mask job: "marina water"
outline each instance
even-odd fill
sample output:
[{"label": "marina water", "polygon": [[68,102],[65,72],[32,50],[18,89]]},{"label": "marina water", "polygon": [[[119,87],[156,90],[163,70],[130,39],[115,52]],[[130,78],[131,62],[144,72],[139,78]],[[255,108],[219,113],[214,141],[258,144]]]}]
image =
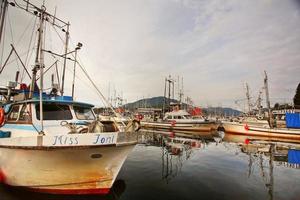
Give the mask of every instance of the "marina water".
[{"label": "marina water", "polygon": [[[270,141],[263,141],[265,145],[260,145],[257,151],[248,148],[246,142],[247,138],[241,136],[225,134],[222,138],[218,137],[204,137],[200,136],[186,137],[182,136],[183,134],[147,132],[143,131],[139,137],[139,142],[126,160],[110,193],[105,196],[94,195],[82,196],[49,195],[29,192],[1,185],[0,190],[0,200],[38,199],[45,200],[59,199],[64,200],[121,199],[125,200],[144,199],[231,199],[299,199],[300,193],[299,187],[300,181],[300,170],[299,165],[288,163],[284,155],[275,157],[272,153],[268,152]],[[231,141],[232,137],[236,141]]]}]

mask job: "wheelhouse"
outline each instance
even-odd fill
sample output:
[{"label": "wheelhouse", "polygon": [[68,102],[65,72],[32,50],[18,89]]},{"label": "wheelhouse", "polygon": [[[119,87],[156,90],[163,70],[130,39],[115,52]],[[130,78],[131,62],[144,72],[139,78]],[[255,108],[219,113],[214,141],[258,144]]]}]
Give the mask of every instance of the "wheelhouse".
[{"label": "wheelhouse", "polygon": [[[45,122],[50,121],[61,121],[80,120],[91,121],[97,119],[92,109],[94,105],[84,103],[67,101],[47,100],[43,100],[43,119]],[[27,100],[29,101],[24,101],[10,104],[5,106],[6,113],[7,117],[6,123],[10,124],[20,123],[30,124],[34,122],[40,121],[40,102],[37,100]]]}]

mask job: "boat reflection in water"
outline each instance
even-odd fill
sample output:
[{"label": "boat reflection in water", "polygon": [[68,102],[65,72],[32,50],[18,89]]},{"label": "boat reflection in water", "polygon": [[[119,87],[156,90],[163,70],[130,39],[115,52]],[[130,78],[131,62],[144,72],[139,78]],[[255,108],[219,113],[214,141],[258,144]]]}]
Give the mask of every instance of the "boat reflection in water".
[{"label": "boat reflection in water", "polygon": [[2,197],[0,198],[4,197],[4,200],[21,200],[25,199],[44,200],[118,200],[124,192],[126,188],[126,184],[124,180],[120,179],[115,181],[110,191],[107,195],[103,196],[104,195],[54,195],[42,193],[37,193],[22,189],[18,189],[15,187],[8,186],[3,184],[0,184],[0,193]]},{"label": "boat reflection in water", "polygon": [[[287,178],[285,175],[286,170],[296,170],[300,169],[300,141],[295,140],[287,142],[285,141],[272,140],[272,138],[239,136],[235,134],[231,135],[220,131],[201,135],[197,134],[197,135],[169,132],[154,131],[150,132],[148,131],[141,134],[140,143],[147,145],[156,146],[161,148],[161,168],[162,178],[168,184],[171,180],[176,182],[175,177],[180,174],[187,173],[187,170],[181,170],[185,164],[190,166],[187,161],[198,159],[197,155],[209,150],[213,146],[221,145],[221,150],[223,147],[230,152],[234,151],[234,155],[231,156],[234,160],[241,157],[245,159],[245,168],[241,167],[239,170],[244,171],[246,179],[252,184],[260,179],[260,182],[266,187],[261,187],[260,190],[265,190],[265,194],[267,194],[267,199],[275,200],[274,188],[276,180],[273,175],[276,175],[279,182]],[[229,169],[223,169],[225,176],[231,178],[232,174],[228,174]],[[201,161],[198,160],[198,167],[201,168]],[[239,184],[243,184],[242,177]],[[293,176],[288,178],[292,181]],[[222,157],[218,157],[218,159],[225,159]],[[277,187],[282,184],[278,182]],[[236,166],[232,166],[233,171]],[[218,155],[209,155],[213,157]],[[285,189],[280,189],[276,189],[280,191]],[[231,161],[225,160],[226,163]],[[297,171],[291,173],[298,173]],[[213,175],[211,178],[214,179]]]},{"label": "boat reflection in water", "polygon": [[205,149],[208,143],[214,142],[217,146],[221,142],[224,136],[224,132],[217,131],[212,133],[193,134],[194,132],[187,133],[179,132],[179,133],[159,131],[153,131],[144,131],[141,135],[139,142],[141,144],[150,145],[154,146],[161,147],[162,173],[162,179],[168,183],[180,173],[182,169],[184,162],[190,159],[193,155],[193,154],[202,149]]},{"label": "boat reflection in water", "polygon": [[267,190],[268,191],[269,199],[274,200],[274,165],[279,166],[286,168],[300,169],[300,141],[296,140],[287,142],[283,141],[279,141],[276,137],[275,139],[269,138],[267,139],[263,137],[252,137],[242,136],[236,135],[226,134],[224,140],[228,142],[235,142],[239,144],[241,149],[241,152],[245,153],[249,156],[248,175],[248,179],[253,175],[255,171],[259,171],[259,172]]}]

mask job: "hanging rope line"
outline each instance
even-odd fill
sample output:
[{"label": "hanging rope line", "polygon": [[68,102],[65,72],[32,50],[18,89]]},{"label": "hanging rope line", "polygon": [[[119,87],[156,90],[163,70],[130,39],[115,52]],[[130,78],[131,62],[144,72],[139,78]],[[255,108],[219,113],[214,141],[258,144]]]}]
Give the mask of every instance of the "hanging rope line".
[{"label": "hanging rope line", "polygon": [[[113,107],[110,103],[101,92],[94,82],[93,81],[83,66],[78,62],[77,62],[81,69],[91,83],[96,91],[97,91],[97,93],[103,100],[106,104],[113,112],[116,116],[119,116],[118,112],[117,114]],[[127,127],[126,126],[125,123],[122,121],[121,121],[123,126]]]}]

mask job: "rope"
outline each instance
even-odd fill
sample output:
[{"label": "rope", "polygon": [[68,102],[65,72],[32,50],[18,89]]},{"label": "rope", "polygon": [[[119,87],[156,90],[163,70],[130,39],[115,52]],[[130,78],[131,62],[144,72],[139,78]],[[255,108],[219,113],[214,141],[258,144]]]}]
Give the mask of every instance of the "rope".
[{"label": "rope", "polygon": [[[104,96],[93,81],[83,66],[78,62],[78,64],[82,70],[93,86],[96,90],[98,95],[99,95],[108,106],[113,112],[117,117],[118,115],[113,108],[113,107],[110,103]],[[122,120],[121,123],[122,123],[125,128],[126,126],[125,124]]]}]

